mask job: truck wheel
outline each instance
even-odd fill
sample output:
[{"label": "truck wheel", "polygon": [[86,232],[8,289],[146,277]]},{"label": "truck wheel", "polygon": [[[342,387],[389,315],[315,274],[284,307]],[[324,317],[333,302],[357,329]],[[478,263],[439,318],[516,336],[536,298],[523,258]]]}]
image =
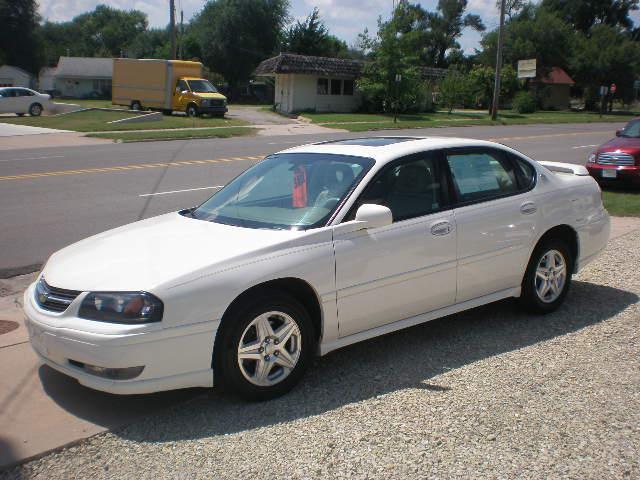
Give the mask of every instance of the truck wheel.
[{"label": "truck wheel", "polygon": [[136,100],[131,103],[131,110],[142,110],[142,106],[140,102]]},{"label": "truck wheel", "polygon": [[164,116],[171,116],[173,112],[171,112],[173,111],[169,109],[165,109],[161,111]]},{"label": "truck wheel", "polygon": [[32,116],[36,116],[36,117],[41,115],[43,108],[39,103],[33,103],[29,108],[29,114]]},{"label": "truck wheel", "polygon": [[198,115],[198,109],[196,105],[194,104],[189,104],[186,110],[186,113],[188,117],[197,117]]}]

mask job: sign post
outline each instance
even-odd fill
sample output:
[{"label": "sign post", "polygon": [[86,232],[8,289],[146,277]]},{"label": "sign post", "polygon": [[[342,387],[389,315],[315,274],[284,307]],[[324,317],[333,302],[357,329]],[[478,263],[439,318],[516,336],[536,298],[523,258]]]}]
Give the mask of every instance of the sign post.
[{"label": "sign post", "polygon": [[600,94],[601,99],[600,104],[600,117],[602,117],[603,111],[605,106],[606,98],[609,92],[609,87],[605,86],[600,86],[599,92]]}]

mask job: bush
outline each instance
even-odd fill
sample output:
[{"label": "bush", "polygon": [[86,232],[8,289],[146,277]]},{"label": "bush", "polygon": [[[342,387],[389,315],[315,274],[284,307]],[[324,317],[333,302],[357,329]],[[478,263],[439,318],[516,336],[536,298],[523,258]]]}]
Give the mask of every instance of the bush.
[{"label": "bush", "polygon": [[523,114],[532,113],[536,111],[536,101],[534,97],[528,92],[522,91],[517,93],[513,101],[513,110],[518,113]]}]

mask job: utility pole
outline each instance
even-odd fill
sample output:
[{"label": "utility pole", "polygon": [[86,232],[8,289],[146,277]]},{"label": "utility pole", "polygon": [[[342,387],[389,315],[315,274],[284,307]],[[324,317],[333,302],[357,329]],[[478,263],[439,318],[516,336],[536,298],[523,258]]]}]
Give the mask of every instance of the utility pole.
[{"label": "utility pole", "polygon": [[171,47],[170,56],[172,60],[176,59],[176,36],[175,13],[175,0],[170,0],[170,29]]},{"label": "utility pole", "polygon": [[491,110],[491,118],[494,122],[496,120],[499,106],[499,100],[501,77],[502,59],[502,55],[504,35],[505,4],[505,0],[501,0],[500,17],[500,23],[498,37],[498,45],[497,49],[496,62],[494,86],[493,98]]},{"label": "utility pole", "polygon": [[184,31],[184,22],[183,24],[184,16],[183,11],[181,8],[180,17],[180,28],[179,49],[179,59],[182,60],[183,58],[183,53]]}]

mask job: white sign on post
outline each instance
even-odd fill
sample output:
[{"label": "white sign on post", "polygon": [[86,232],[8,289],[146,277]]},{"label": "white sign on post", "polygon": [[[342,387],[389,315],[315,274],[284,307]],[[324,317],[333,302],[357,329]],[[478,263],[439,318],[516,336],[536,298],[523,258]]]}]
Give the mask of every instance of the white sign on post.
[{"label": "white sign on post", "polygon": [[535,78],[537,71],[536,72],[537,64],[536,59],[530,59],[526,60],[519,60],[518,63],[518,75],[517,75],[519,79],[528,78]]},{"label": "white sign on post", "polygon": [[606,96],[608,94],[609,88],[606,86],[601,86],[600,89],[600,96]]}]

